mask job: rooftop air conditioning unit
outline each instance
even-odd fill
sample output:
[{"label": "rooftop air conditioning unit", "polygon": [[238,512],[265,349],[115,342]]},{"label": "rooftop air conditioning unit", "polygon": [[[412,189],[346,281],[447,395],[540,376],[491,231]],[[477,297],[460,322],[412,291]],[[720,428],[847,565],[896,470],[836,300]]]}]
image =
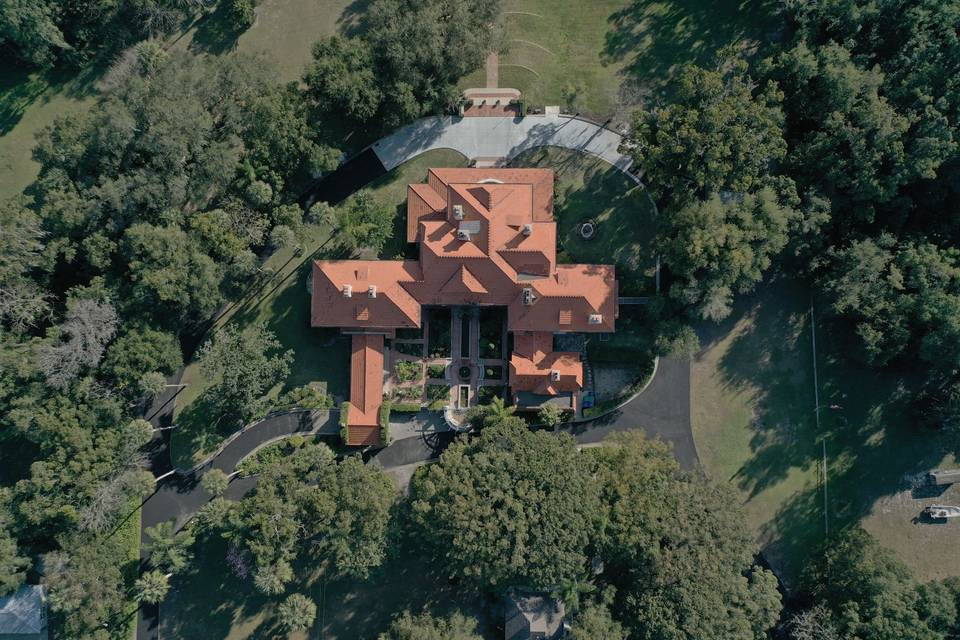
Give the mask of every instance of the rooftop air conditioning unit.
[{"label": "rooftop air conditioning unit", "polygon": [[457,231],[457,239],[461,241],[471,241],[471,235],[469,231],[462,229]]},{"label": "rooftop air conditioning unit", "polygon": [[588,323],[592,325],[598,325],[602,323],[602,314],[590,314],[588,318]]},{"label": "rooftop air conditioning unit", "polygon": [[352,286],[348,284],[344,284],[342,288],[342,293],[345,298],[351,298],[352,296]]},{"label": "rooftop air conditioning unit", "polygon": [[463,206],[459,204],[454,204],[452,207],[455,220],[464,220],[464,215]]},{"label": "rooftop air conditioning unit", "polygon": [[556,382],[560,381],[561,377],[560,371],[556,370],[551,370],[550,375],[552,381]]},{"label": "rooftop air conditioning unit", "polygon": [[376,285],[370,285],[368,288],[368,294],[369,298],[376,298],[377,296],[377,289]]},{"label": "rooftop air conditioning unit", "polygon": [[524,288],[522,294],[522,301],[524,305],[529,306],[535,302],[536,298],[532,288]]},{"label": "rooftop air conditioning unit", "polygon": [[533,229],[533,225],[529,223],[523,225],[522,230],[522,234],[525,236],[530,236],[532,233]]}]

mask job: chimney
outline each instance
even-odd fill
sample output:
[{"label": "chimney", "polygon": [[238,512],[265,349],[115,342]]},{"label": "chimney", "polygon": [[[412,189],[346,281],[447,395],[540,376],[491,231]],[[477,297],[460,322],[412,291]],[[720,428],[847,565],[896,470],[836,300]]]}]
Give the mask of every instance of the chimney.
[{"label": "chimney", "polygon": [[533,305],[536,299],[536,295],[534,293],[532,288],[527,287],[522,290],[522,301],[523,305],[528,306]]},{"label": "chimney", "polygon": [[523,225],[522,230],[522,234],[525,236],[530,236],[532,233],[533,229],[533,225],[531,223],[527,223]]},{"label": "chimney", "polygon": [[344,284],[346,285],[343,285],[342,290],[343,297],[347,298],[351,298],[352,296],[352,286],[348,284]]},{"label": "chimney", "polygon": [[377,296],[377,289],[376,285],[370,285],[368,288],[368,297],[371,298],[376,298]]},{"label": "chimney", "polygon": [[602,323],[602,314],[590,314],[588,318],[588,324],[593,325],[598,325]]},{"label": "chimney", "polygon": [[551,370],[550,374],[551,378],[551,381],[557,382],[561,380],[561,375],[559,370]]},{"label": "chimney", "polygon": [[453,204],[452,207],[454,219],[459,221],[464,219],[464,215],[463,206],[460,204]]}]

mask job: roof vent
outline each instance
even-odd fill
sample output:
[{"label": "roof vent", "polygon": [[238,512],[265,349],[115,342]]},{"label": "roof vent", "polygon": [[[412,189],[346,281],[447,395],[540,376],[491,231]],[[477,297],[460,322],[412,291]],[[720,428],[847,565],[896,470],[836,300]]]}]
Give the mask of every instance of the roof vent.
[{"label": "roof vent", "polygon": [[601,324],[603,319],[601,314],[590,314],[588,318],[588,324],[593,325],[597,325]]},{"label": "roof vent", "polygon": [[533,225],[529,223],[523,225],[522,230],[522,234],[525,236],[530,236],[532,233],[533,229]]},{"label": "roof vent", "polygon": [[464,220],[464,212],[462,204],[454,204],[452,207],[454,218],[456,220]]},{"label": "roof vent", "polygon": [[528,287],[523,289],[522,296],[522,301],[524,305],[529,306],[533,305],[537,298],[532,289]]},{"label": "roof vent", "polygon": [[352,286],[348,284],[344,284],[342,288],[342,293],[345,298],[351,298],[352,296]]},{"label": "roof vent", "polygon": [[551,370],[550,375],[551,381],[557,382],[561,380],[561,375],[559,370]]},{"label": "roof vent", "polygon": [[461,241],[465,241],[469,242],[471,239],[471,235],[469,231],[464,229],[457,230],[457,239]]},{"label": "roof vent", "polygon": [[369,298],[376,298],[377,296],[377,289],[376,285],[370,285],[368,288],[368,294]]}]

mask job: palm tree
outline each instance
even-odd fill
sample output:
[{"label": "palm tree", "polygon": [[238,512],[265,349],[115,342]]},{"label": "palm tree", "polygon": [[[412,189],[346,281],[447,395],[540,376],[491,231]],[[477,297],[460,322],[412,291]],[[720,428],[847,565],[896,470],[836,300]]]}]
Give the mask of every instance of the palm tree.
[{"label": "palm tree", "polygon": [[504,400],[500,397],[495,397],[491,403],[484,408],[483,415],[483,426],[486,427],[494,426],[503,422],[516,412],[516,406],[506,406]]},{"label": "palm tree", "polygon": [[144,602],[150,604],[157,604],[163,600],[168,592],[169,588],[169,576],[159,571],[154,570],[144,573],[135,583],[135,598],[140,602]]},{"label": "palm tree", "polygon": [[288,631],[305,631],[313,625],[316,615],[317,606],[314,602],[302,594],[292,594],[278,606],[277,612],[280,625]]}]

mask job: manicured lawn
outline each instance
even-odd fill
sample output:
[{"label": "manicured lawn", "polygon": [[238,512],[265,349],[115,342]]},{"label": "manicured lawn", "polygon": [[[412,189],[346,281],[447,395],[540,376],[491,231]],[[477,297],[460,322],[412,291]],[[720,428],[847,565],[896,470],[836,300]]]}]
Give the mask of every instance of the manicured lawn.
[{"label": "manicured lawn", "polygon": [[[575,151],[551,147],[544,147],[525,152],[511,162],[511,166],[523,166],[552,168],[556,173],[555,192],[559,197],[555,204],[555,212],[558,228],[558,240],[562,249],[558,256],[560,262],[616,264],[621,295],[639,295],[653,291],[656,257],[653,243],[655,220],[652,207],[645,191],[617,169],[595,157]],[[580,223],[591,219],[597,224],[595,236],[585,241],[578,233]]]},{"label": "manicured lawn", "polygon": [[[600,121],[613,118],[618,122],[626,122],[630,111],[637,105],[659,95],[680,64],[687,62],[709,63],[719,47],[735,41],[751,51],[759,41],[776,35],[777,24],[771,13],[776,3],[772,0],[631,0],[592,0],[588,2],[557,2],[550,0],[506,0],[504,4],[508,51],[500,57],[500,86],[520,89],[531,106],[560,105],[565,111],[582,113]],[[485,72],[480,70],[464,79],[462,86],[485,87]]]},{"label": "manicured lawn", "polygon": [[[174,578],[170,594],[160,609],[161,637],[170,640],[237,640],[278,637],[295,639],[318,638],[333,640],[373,639],[388,627],[392,618],[406,609],[416,612],[426,609],[437,615],[444,615],[455,609],[480,617],[484,638],[499,638],[485,616],[489,608],[484,598],[452,585],[434,566],[433,558],[413,541],[392,541],[388,561],[366,580],[342,580],[324,582],[320,576],[312,575],[290,586],[287,593],[300,592],[311,598],[318,606],[316,622],[309,633],[272,635],[278,633],[274,613],[278,599],[270,599],[256,592],[250,579],[242,580],[230,573],[225,561],[226,545],[221,539],[198,542],[195,559],[188,574]],[[301,565],[297,575],[306,575],[311,569]]]},{"label": "manicured lawn", "polygon": [[[328,227],[308,227],[308,237],[302,255],[295,255],[291,247],[276,252],[265,262],[264,269],[274,275],[265,278],[243,299],[232,304],[214,326],[219,327],[231,322],[245,328],[262,321],[274,333],[284,349],[292,349],[295,355],[288,378],[270,392],[270,397],[277,398],[283,391],[312,382],[326,382],[327,391],[341,400],[349,395],[349,341],[333,329],[314,329],[309,326],[310,293],[307,284],[313,258],[345,257],[337,249]],[[201,411],[197,399],[217,381],[205,379],[194,361],[187,368],[182,381],[188,385],[177,399],[177,427],[172,434],[171,454],[176,465],[183,468],[192,466],[233,430],[233,425],[219,430]],[[406,184],[425,180],[428,166],[465,166],[465,158],[453,151],[439,150],[425,153],[396,168],[371,186],[376,198],[396,207],[398,217],[394,225],[396,235],[405,242],[405,214]],[[406,244],[394,238],[397,253]]]},{"label": "manicured lawn", "polygon": [[692,421],[698,452],[708,474],[716,480],[732,482],[742,493],[750,525],[755,529],[767,558],[788,582],[793,582],[824,533],[823,487],[821,481],[822,437],[826,439],[828,466],[827,512],[831,529],[860,522],[911,566],[921,579],[960,572],[960,562],[951,551],[959,537],[948,528],[911,522],[926,502],[911,499],[908,476],[946,464],[937,436],[916,427],[906,407],[910,394],[909,379],[890,373],[878,374],[842,355],[851,348],[840,342],[839,332],[817,314],[817,360],[820,389],[821,417],[819,431],[816,420],[808,290],[782,278],[763,285],[759,292],[738,304],[731,318],[720,326],[707,327],[700,333],[704,349],[694,361],[692,375]]}]

